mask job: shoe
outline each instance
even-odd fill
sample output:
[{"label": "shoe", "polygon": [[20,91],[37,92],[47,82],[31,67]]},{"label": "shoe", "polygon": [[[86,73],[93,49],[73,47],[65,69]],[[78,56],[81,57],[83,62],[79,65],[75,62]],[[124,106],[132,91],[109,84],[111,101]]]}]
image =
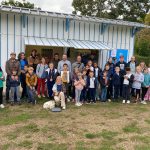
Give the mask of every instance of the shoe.
[{"label": "shoe", "polygon": [[45,95],[43,93],[42,97],[45,98]]},{"label": "shoe", "polygon": [[67,98],[67,102],[70,102],[70,100],[71,99]]},{"label": "shoe", "polygon": [[41,95],[38,95],[38,98],[41,98]]},{"label": "shoe", "polygon": [[80,103],[77,103],[74,105],[79,106],[80,106]]},{"label": "shoe", "polygon": [[124,105],[126,101],[124,100],[122,102]]},{"label": "shoe", "polygon": [[127,100],[127,104],[130,104],[130,100]]},{"label": "shoe", "polygon": [[14,106],[14,102],[11,102],[10,105],[13,106]]},{"label": "shoe", "polygon": [[82,106],[82,103],[79,103],[79,106]]},{"label": "shoe", "polygon": [[64,110],[67,108],[65,106],[61,108]]},{"label": "shoe", "polygon": [[111,102],[111,99],[108,99],[108,102]]},{"label": "shoe", "polygon": [[21,102],[18,102],[18,105],[21,105]]},{"label": "shoe", "polygon": [[6,107],[2,104],[1,103],[0,108],[4,109],[2,108],[4,108]]},{"label": "shoe", "polygon": [[144,101],[141,101],[141,105],[142,104],[146,105],[147,104],[146,101],[142,100]]}]

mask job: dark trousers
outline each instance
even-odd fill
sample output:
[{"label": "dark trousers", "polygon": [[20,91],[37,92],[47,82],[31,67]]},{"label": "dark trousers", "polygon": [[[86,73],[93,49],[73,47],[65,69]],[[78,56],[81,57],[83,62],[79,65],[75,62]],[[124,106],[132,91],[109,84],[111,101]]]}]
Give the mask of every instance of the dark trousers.
[{"label": "dark trousers", "polygon": [[88,89],[89,97],[89,102],[95,102],[95,88],[90,88]]},{"label": "dark trousers", "polygon": [[87,100],[87,92],[86,88],[83,88],[82,92],[81,93],[81,98],[80,98],[82,102],[88,101]]},{"label": "dark trousers", "polygon": [[48,94],[50,98],[53,96],[53,92],[52,89],[55,82],[53,81],[47,81]]},{"label": "dark trousers", "polygon": [[111,99],[113,91],[112,83],[111,82],[107,89],[107,99]]},{"label": "dark trousers", "polygon": [[3,104],[3,87],[0,87],[0,105]]},{"label": "dark trousers", "polygon": [[36,101],[35,98],[35,90],[29,89],[31,88],[27,86],[27,90],[28,98],[28,102],[31,103],[31,101],[34,105]]},{"label": "dark trousers", "polygon": [[70,91],[69,87],[69,83],[63,83],[66,91],[65,95],[67,99],[68,97],[69,99],[69,91]]},{"label": "dark trousers", "polygon": [[101,90],[101,100],[102,102],[106,102],[107,98],[107,87],[102,87]]},{"label": "dark trousers", "polygon": [[6,102],[10,101],[9,100],[9,96],[10,86],[10,79],[9,81],[10,77],[11,76],[7,75],[6,82]]},{"label": "dark trousers", "polygon": [[119,92],[120,90],[120,97],[124,96],[123,95],[123,84],[124,78],[121,78],[120,87]]},{"label": "dark trousers", "polygon": [[144,98],[148,90],[148,88],[144,87],[142,87],[142,100],[144,100]]},{"label": "dark trousers", "polygon": [[117,86],[118,85],[114,86],[114,99],[118,99],[120,92],[119,94],[120,90],[120,86],[119,85]]},{"label": "dark trousers", "polygon": [[21,98],[22,98],[26,97],[27,99],[27,94],[26,81],[24,78],[23,74],[21,72],[20,78],[22,90]]},{"label": "dark trousers", "polygon": [[124,100],[130,100],[130,86],[128,85],[123,85],[123,94],[122,92]]}]

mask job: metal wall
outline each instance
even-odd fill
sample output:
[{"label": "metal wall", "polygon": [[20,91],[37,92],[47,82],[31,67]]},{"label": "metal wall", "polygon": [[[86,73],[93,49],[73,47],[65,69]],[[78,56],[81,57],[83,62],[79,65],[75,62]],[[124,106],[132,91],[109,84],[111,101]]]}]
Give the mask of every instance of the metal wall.
[{"label": "metal wall", "polygon": [[[129,50],[129,58],[132,56],[134,47],[134,36],[131,35],[131,27],[125,26],[109,25],[105,28],[102,31],[102,24],[90,22],[83,22],[75,20],[70,20],[68,25],[66,19],[62,18],[55,18],[43,16],[26,15],[14,13],[8,13],[0,12],[0,63],[3,68],[5,65],[5,61],[8,60],[11,52],[14,51],[18,54],[19,52],[24,51],[25,47],[24,42],[24,36],[44,37],[49,38],[69,39],[83,40],[100,41],[104,42],[108,44],[108,46],[112,47],[115,49],[125,49]],[[103,57],[103,63],[108,57],[108,51],[104,51],[100,53],[100,63],[102,59]]]}]

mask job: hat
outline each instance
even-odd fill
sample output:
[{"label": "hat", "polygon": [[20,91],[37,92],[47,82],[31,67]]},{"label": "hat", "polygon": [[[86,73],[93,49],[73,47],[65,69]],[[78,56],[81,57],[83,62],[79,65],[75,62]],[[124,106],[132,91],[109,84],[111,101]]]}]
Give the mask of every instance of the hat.
[{"label": "hat", "polygon": [[16,55],[16,53],[15,52],[11,52],[10,55]]},{"label": "hat", "polygon": [[130,71],[130,67],[126,67],[126,71]]}]

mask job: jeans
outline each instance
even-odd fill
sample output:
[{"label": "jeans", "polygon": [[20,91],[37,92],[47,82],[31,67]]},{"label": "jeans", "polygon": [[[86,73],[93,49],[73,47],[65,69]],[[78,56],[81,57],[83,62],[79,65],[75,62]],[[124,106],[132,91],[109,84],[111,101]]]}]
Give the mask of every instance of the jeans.
[{"label": "jeans", "polygon": [[124,100],[130,100],[130,86],[128,85],[123,85],[123,92],[122,93]]},{"label": "jeans", "polygon": [[47,81],[48,94],[50,98],[51,97],[53,96],[53,92],[52,89],[55,82],[53,81]]},{"label": "jeans", "polygon": [[87,102],[87,89],[84,87],[81,93],[81,99],[80,97],[81,101],[85,102],[86,100]]},{"label": "jeans", "polygon": [[10,101],[13,102],[14,102],[14,99],[16,93],[16,98],[17,102],[20,102],[19,90],[19,86],[15,87],[10,87]]},{"label": "jeans", "polygon": [[89,97],[89,102],[92,102],[90,101],[95,102],[95,90],[96,92],[95,88],[90,88],[88,89]]},{"label": "jeans", "polygon": [[100,95],[99,94],[99,86],[100,84],[98,80],[98,77],[95,78],[96,82],[96,86],[95,97],[97,99],[99,99]]},{"label": "jeans", "polygon": [[7,74],[6,83],[6,99],[7,103],[9,99],[10,85],[10,79],[9,81],[10,76],[8,75]]},{"label": "jeans", "polygon": [[[45,93],[45,79],[41,78],[38,78],[38,82],[37,91],[39,96],[42,92],[42,95],[46,94]],[[42,91],[41,93],[41,89],[42,87]]]},{"label": "jeans", "polygon": [[107,98],[107,87],[102,87],[101,90],[101,100],[102,102],[106,102]]},{"label": "jeans", "polygon": [[82,90],[75,89],[75,97],[76,103],[79,103],[80,102],[80,98]]},{"label": "jeans", "polygon": [[119,85],[115,85],[114,88],[114,99],[118,99],[120,92],[119,94],[120,90],[120,86]]},{"label": "jeans", "polygon": [[35,103],[36,99],[35,101],[35,90],[33,90],[29,87],[27,85],[27,89],[28,97],[29,101],[27,102],[30,102]]}]

